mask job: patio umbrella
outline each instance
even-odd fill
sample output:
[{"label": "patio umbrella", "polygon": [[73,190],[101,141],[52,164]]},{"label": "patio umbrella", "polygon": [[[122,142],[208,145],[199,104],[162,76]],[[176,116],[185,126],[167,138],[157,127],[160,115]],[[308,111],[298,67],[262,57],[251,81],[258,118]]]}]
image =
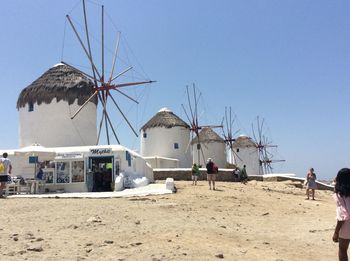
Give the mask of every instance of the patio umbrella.
[{"label": "patio umbrella", "polygon": [[[44,158],[42,157],[49,158],[54,158],[56,154],[56,152],[50,148],[48,148],[44,147],[39,144],[36,143],[29,146],[18,149],[14,151],[14,155],[19,156],[36,156],[39,158]],[[34,173],[34,177],[35,179],[36,171],[36,165],[35,163]]]},{"label": "patio umbrella", "polygon": [[32,145],[15,150],[14,153],[16,155],[32,156],[36,156],[40,157],[41,156],[54,157],[56,154],[56,152],[50,148],[48,148],[44,147],[39,144],[32,144]]}]

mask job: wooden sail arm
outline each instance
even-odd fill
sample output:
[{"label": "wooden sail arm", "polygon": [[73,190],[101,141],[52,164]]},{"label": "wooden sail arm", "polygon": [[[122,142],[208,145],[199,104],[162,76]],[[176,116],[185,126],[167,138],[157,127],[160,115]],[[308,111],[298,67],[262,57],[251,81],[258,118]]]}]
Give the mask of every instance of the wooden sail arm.
[{"label": "wooden sail arm", "polygon": [[287,160],[272,160],[266,159],[268,160],[259,160],[261,165],[262,163],[266,164],[273,163],[281,162],[285,162]]},{"label": "wooden sail arm", "polygon": [[271,160],[271,163],[281,162],[285,162],[287,160]]},{"label": "wooden sail arm", "polygon": [[220,125],[207,125],[199,126],[195,123],[192,123],[191,126],[190,130],[192,131],[196,131],[200,130],[204,128],[221,128],[224,126]]},{"label": "wooden sail arm", "polygon": [[98,88],[98,89],[102,91],[103,90],[109,90],[111,89],[115,90],[119,88],[131,86],[141,85],[144,84],[148,84],[156,82],[157,81],[144,81],[140,82],[134,82],[118,84],[105,85]]},{"label": "wooden sail arm", "polygon": [[276,148],[279,146],[275,145],[263,144],[258,143],[257,145],[256,143],[256,148],[260,148],[258,149],[263,148],[273,148],[271,147]]},{"label": "wooden sail arm", "polygon": [[275,145],[266,144],[266,145],[263,146],[266,147],[273,147],[277,148],[279,146]]},{"label": "wooden sail arm", "polygon": [[71,116],[71,119],[74,119],[77,114],[93,99],[98,93],[97,89],[84,103],[83,105],[79,107],[77,111],[75,112],[73,116]]},{"label": "wooden sail arm", "polygon": [[130,96],[124,93],[118,89],[113,89],[118,92],[124,96],[137,104],[139,104],[139,102]]},{"label": "wooden sail arm", "polygon": [[[89,60],[92,67],[93,74],[97,73],[97,74],[101,80],[101,76],[98,71],[94,63],[90,54],[86,48],[83,42],[74,25],[71,20],[69,15],[66,15],[66,17],[68,20],[71,26],[72,27],[75,34],[85,53]],[[95,81],[95,85],[97,85],[97,77],[94,76],[93,78]]]},{"label": "wooden sail arm", "polygon": [[200,128],[223,128],[223,125],[202,125],[204,126],[200,126]]}]

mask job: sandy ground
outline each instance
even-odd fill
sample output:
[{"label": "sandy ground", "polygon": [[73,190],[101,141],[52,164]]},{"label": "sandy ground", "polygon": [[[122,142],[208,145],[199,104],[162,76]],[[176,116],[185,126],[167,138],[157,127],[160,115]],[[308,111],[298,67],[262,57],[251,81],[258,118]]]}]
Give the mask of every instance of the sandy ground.
[{"label": "sandy ground", "polygon": [[188,181],[175,182],[178,190],[177,194],[130,198],[96,199],[0,199],[1,212],[0,237],[0,260],[179,260],[275,260],[337,260],[337,246],[331,239],[335,222],[335,205],[330,191],[317,191],[317,201],[305,200],[304,190],[295,187],[292,182],[260,182],[252,181],[247,184],[218,182],[216,191],[209,190],[206,182],[202,181],[196,186],[192,186]]}]

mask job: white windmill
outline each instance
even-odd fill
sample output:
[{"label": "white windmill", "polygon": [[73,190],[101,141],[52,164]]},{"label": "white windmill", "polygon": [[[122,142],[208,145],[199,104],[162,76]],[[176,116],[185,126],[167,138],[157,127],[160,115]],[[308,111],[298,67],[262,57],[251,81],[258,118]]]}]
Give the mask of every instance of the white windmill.
[{"label": "white windmill", "polygon": [[236,119],[236,115],[232,115],[232,111],[231,107],[225,107],[225,113],[224,117],[222,121],[222,129],[225,143],[226,143],[228,154],[228,163],[236,165],[236,161],[238,160],[242,160],[239,156],[234,147],[235,141],[236,141],[236,137],[240,130],[234,130],[234,124]]},{"label": "white windmill", "polygon": [[127,66],[117,73],[115,73],[117,65],[122,37],[120,32],[117,32],[117,38],[111,62],[112,63],[108,74],[105,68],[105,53],[109,50],[105,45],[105,36],[104,32],[105,26],[104,15],[105,17],[104,5],[101,6],[101,29],[100,42],[101,46],[99,51],[101,52],[100,57],[100,67],[94,59],[94,56],[100,56],[95,53],[93,54],[91,39],[92,38],[96,41],[97,37],[91,37],[89,31],[87,15],[87,10],[85,0],[82,0],[83,6],[83,17],[84,23],[83,28],[80,33],[72,18],[68,13],[66,16],[68,23],[73,31],[84,53],[90,67],[90,72],[86,72],[67,62],[62,61],[62,64],[70,67],[84,75],[93,82],[91,94],[77,110],[72,113],[71,118],[73,120],[82,112],[84,108],[90,104],[96,98],[101,109],[101,118],[98,125],[98,130],[96,144],[100,143],[99,142],[102,129],[104,128],[108,145],[111,143],[110,137],[112,132],[113,136],[119,145],[120,143],[113,121],[113,116],[111,111],[113,107],[121,116],[135,135],[137,138],[138,134],[125,113],[122,109],[120,104],[114,96],[116,94],[122,97],[125,97],[138,105],[138,100],[125,92],[125,88],[127,87],[153,83],[154,81],[145,79],[136,81],[132,81],[120,82],[123,76],[131,72],[136,73],[133,66]]},{"label": "white windmill", "polygon": [[[190,144],[192,149],[193,159],[193,163],[197,163],[199,165],[204,166],[208,157],[212,158],[215,161],[216,160],[219,167],[223,167],[224,163],[222,163],[226,157],[225,154],[224,143],[224,141],[211,129],[216,128],[221,128],[221,125],[200,125],[198,118],[198,104],[201,96],[201,92],[197,95],[195,84],[192,84],[192,92],[191,94],[189,88],[190,87],[186,86],[187,101],[188,102],[187,111],[184,104],[181,104],[186,116],[190,126],[191,135],[191,139]],[[191,96],[193,97],[191,100]]]},{"label": "white windmill", "polygon": [[273,148],[277,148],[277,145],[273,145],[271,141],[268,138],[265,133],[264,119],[260,120],[259,116],[257,116],[256,120],[256,124],[252,123],[252,131],[254,142],[255,142],[258,153],[259,159],[259,174],[268,174],[273,173],[273,169],[272,164],[278,162],[283,162],[286,160],[277,160],[273,159],[274,155],[272,153],[270,149]]}]

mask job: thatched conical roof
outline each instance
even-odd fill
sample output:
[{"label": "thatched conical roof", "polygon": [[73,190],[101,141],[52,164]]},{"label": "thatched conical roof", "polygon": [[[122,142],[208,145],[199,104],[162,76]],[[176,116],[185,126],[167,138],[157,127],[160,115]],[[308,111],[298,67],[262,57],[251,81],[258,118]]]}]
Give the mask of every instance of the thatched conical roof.
[{"label": "thatched conical roof", "polygon": [[250,147],[256,147],[257,145],[251,138],[245,135],[241,135],[234,141],[233,146],[233,148],[237,148]]},{"label": "thatched conical roof", "polygon": [[178,126],[188,128],[189,130],[190,126],[188,124],[171,111],[169,109],[163,108],[144,125],[141,128],[141,130],[145,131],[146,129],[158,127],[170,128]]},{"label": "thatched conical roof", "polygon": [[[17,109],[24,107],[28,103],[36,103],[39,105],[42,103],[50,104],[55,97],[57,101],[63,100],[68,102],[68,104],[73,104],[77,98],[78,104],[81,105],[93,94],[93,83],[88,78],[78,71],[73,68],[63,64],[58,64],[47,71],[30,85],[21,91],[17,103]],[[91,100],[91,101],[97,104],[97,97]]]},{"label": "thatched conical roof", "polygon": [[[225,141],[215,132],[214,132],[212,128],[208,127],[204,127],[199,133],[199,139],[200,143],[213,143],[211,142],[225,143]],[[191,144],[195,144],[198,143],[198,137],[196,137],[192,140]]]}]

